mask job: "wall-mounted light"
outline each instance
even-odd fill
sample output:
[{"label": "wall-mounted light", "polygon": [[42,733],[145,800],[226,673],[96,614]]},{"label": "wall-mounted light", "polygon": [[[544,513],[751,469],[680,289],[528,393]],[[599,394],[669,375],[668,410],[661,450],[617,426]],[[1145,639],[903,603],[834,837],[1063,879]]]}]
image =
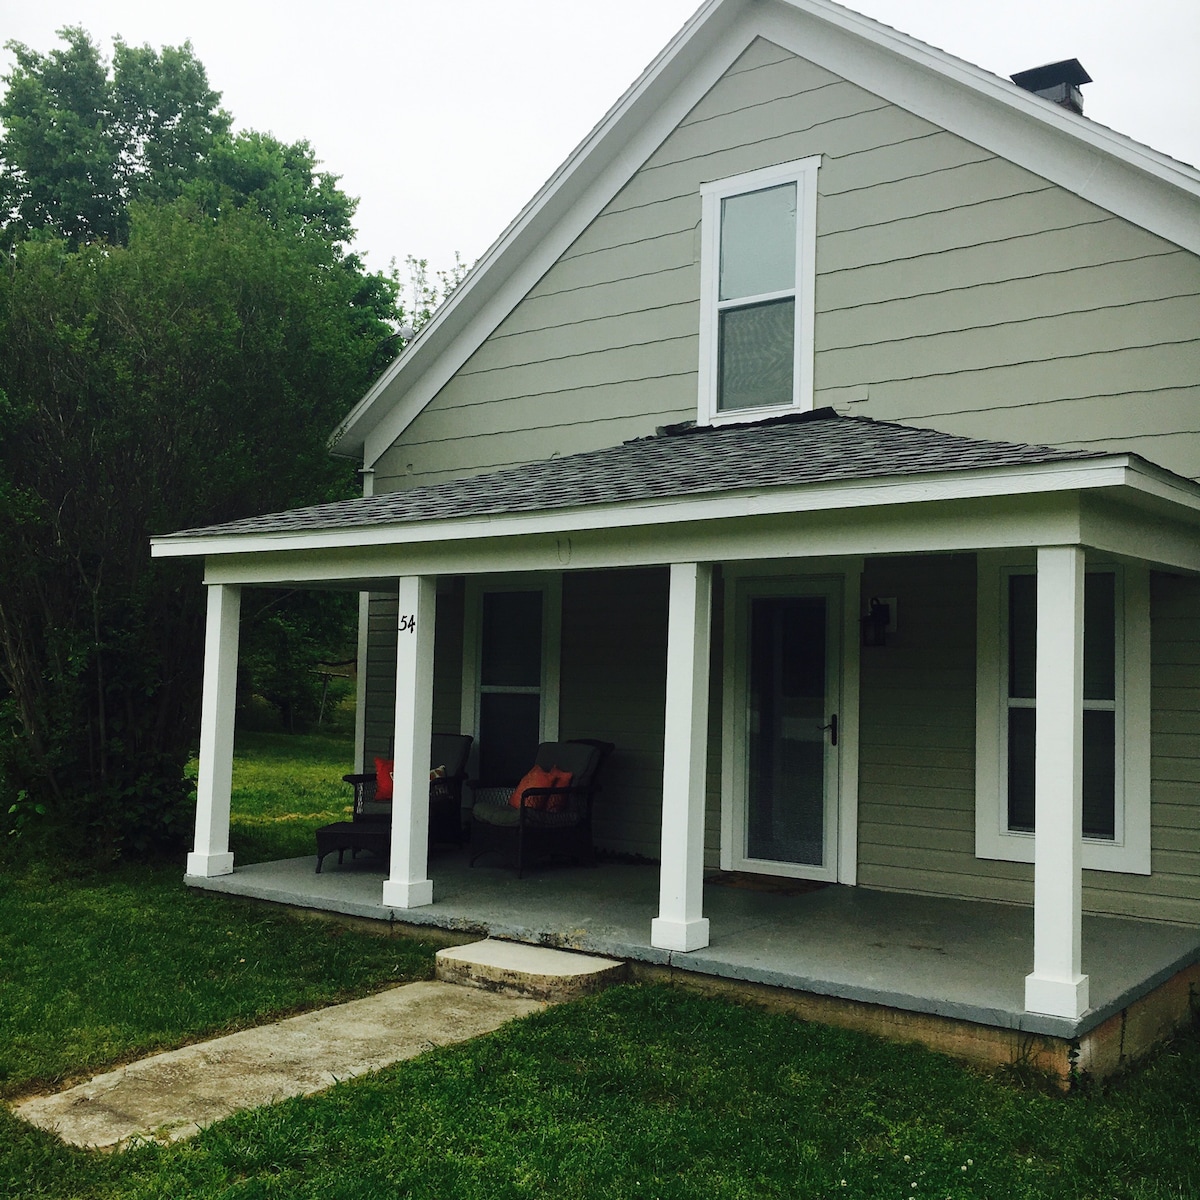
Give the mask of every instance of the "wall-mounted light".
[{"label": "wall-mounted light", "polygon": [[866,647],[886,647],[887,632],[895,632],[895,599],[891,597],[871,597],[868,602],[866,614],[861,618],[861,646]]}]

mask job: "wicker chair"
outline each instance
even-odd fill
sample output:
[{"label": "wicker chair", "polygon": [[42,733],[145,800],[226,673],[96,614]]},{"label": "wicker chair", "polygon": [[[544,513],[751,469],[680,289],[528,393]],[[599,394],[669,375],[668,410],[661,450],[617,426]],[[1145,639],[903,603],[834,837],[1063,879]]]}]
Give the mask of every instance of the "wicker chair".
[{"label": "wicker chair", "polygon": [[[375,800],[377,778],[374,772],[342,776],[354,789],[354,802],[351,820],[332,823],[317,829],[317,873],[321,872],[323,858],[337,851],[339,864],[343,864],[345,851],[350,851],[352,859],[361,850],[387,857],[391,843],[392,802]],[[431,764],[434,769],[445,768],[445,776],[430,780],[429,844],[447,842],[461,845],[464,839],[462,792],[472,737],[468,735],[434,734],[431,743]]]},{"label": "wicker chair", "polygon": [[514,861],[519,879],[527,866],[536,860],[561,856],[591,866],[595,861],[592,833],[592,806],[601,767],[614,748],[614,744],[585,738],[563,742],[543,743],[538,747],[534,764],[547,773],[555,769],[572,775],[569,785],[522,788],[519,806],[513,804],[513,784],[497,785],[468,780],[474,796],[471,826],[471,866],[486,853],[500,852]]}]

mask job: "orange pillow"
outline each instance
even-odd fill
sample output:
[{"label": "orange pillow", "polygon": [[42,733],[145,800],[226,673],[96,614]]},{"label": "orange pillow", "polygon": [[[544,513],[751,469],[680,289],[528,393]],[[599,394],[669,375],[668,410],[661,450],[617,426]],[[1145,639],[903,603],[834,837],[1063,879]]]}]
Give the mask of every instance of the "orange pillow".
[{"label": "orange pillow", "polygon": [[394,760],[375,757],[376,781],[375,802],[390,802],[393,798],[393,782]]},{"label": "orange pillow", "polygon": [[[554,766],[551,771],[552,782],[550,786],[557,788],[569,788],[573,779],[573,774]],[[564,810],[567,805],[567,796],[561,793],[547,797],[546,812],[556,812]]]},{"label": "orange pillow", "polygon": [[[556,786],[554,775],[535,765],[521,780],[510,796],[509,803],[513,808],[520,808],[522,804],[522,794],[528,788],[550,788]],[[547,796],[530,796],[525,802],[525,807],[536,810],[544,809]]]}]

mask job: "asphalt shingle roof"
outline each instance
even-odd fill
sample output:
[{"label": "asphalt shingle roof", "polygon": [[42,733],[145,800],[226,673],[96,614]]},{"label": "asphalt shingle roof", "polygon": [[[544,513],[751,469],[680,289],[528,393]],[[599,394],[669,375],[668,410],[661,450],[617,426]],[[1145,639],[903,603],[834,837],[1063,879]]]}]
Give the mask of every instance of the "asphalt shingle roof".
[{"label": "asphalt shingle roof", "polygon": [[615,503],[691,497],[734,491],[1025,465],[1101,457],[1100,453],[967,438],[928,429],[838,414],[824,410],[748,424],[711,427],[677,426],[613,447],[525,464],[475,477],[248,518],[176,533],[173,537],[303,532],[478,516],[526,513]]}]

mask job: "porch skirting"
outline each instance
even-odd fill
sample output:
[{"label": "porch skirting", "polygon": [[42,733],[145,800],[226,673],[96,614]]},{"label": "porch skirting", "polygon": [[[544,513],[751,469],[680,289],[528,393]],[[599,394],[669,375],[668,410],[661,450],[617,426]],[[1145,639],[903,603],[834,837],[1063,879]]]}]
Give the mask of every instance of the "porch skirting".
[{"label": "porch skirting", "polygon": [[650,945],[651,921],[657,912],[659,872],[652,866],[606,865],[598,868],[552,869],[518,880],[510,870],[467,866],[461,858],[439,856],[432,861],[433,904],[397,910],[381,904],[381,866],[366,860],[314,874],[314,857],[245,866],[217,878],[187,877],[187,884],[201,889],[467,937],[487,936],[626,959],[645,974],[668,971],[681,982],[746,990],[813,1019],[922,1042],[963,1057],[992,1062],[1022,1060],[1063,1074],[1072,1063],[1095,1074],[1107,1074],[1186,1019],[1200,981],[1200,928],[1172,924],[1093,916],[1083,918],[1083,969],[1092,977],[1091,1009],[1075,1020],[1025,1011],[1024,982],[1033,957],[1033,911],[1026,907],[832,886],[796,896],[706,884],[703,901],[712,934],[708,947],[683,954]]}]

